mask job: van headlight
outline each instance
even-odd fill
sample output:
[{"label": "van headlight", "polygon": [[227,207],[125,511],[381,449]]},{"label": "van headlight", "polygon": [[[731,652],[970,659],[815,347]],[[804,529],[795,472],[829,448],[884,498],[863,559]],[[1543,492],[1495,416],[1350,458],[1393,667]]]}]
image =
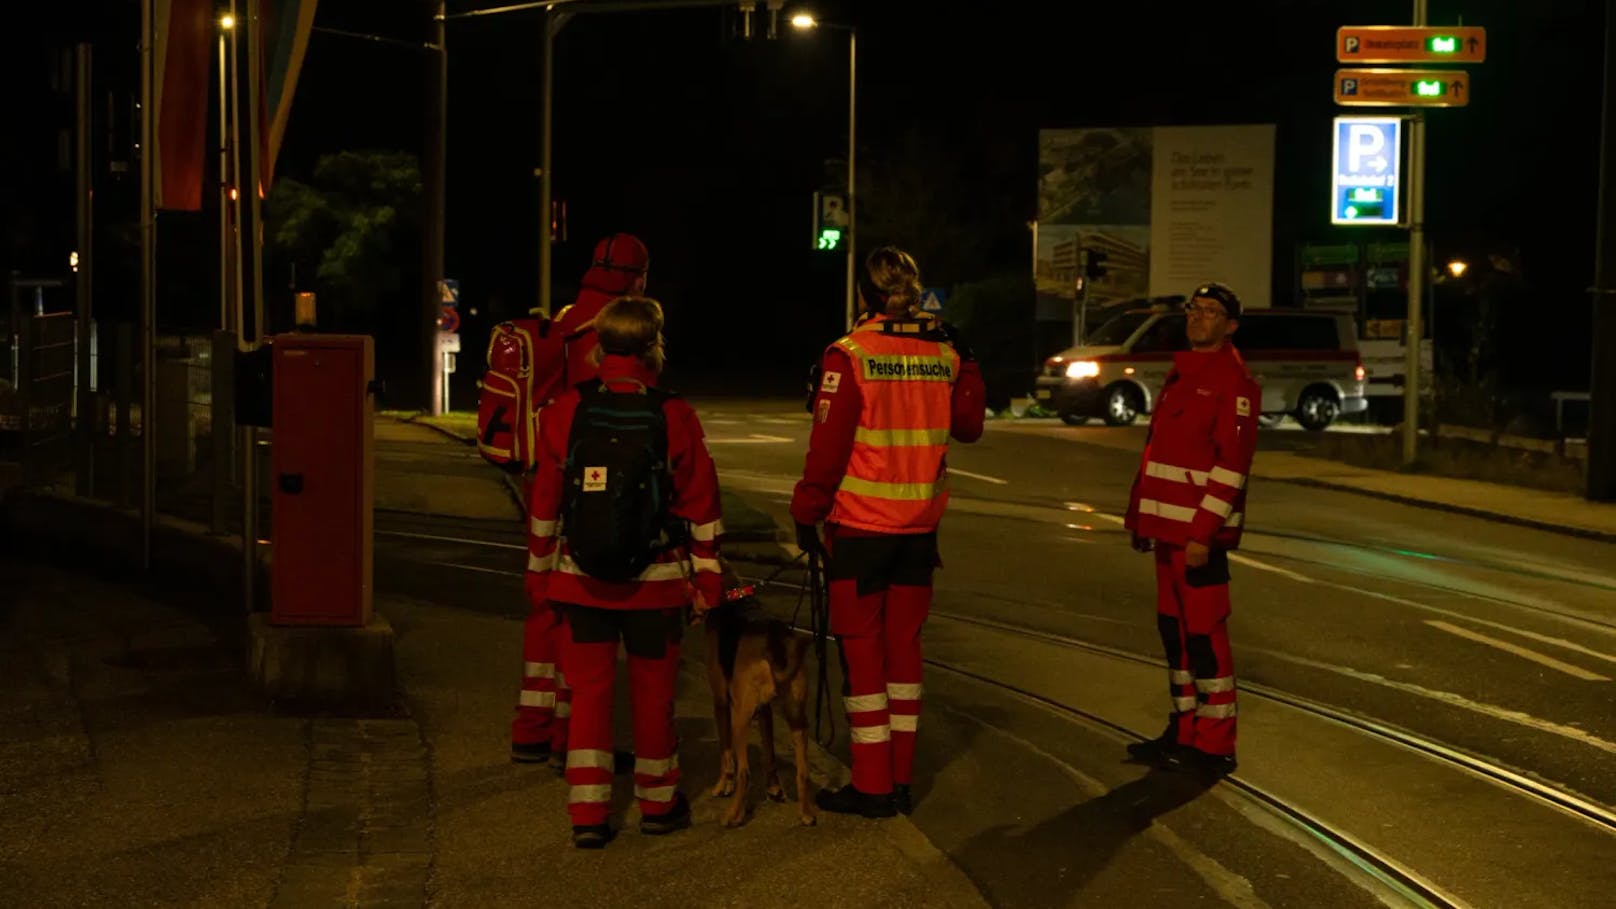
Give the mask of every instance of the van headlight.
[{"label": "van headlight", "polygon": [[1100,373],[1100,365],[1097,361],[1089,360],[1077,360],[1067,364],[1065,374],[1067,378],[1075,379],[1096,378]]}]

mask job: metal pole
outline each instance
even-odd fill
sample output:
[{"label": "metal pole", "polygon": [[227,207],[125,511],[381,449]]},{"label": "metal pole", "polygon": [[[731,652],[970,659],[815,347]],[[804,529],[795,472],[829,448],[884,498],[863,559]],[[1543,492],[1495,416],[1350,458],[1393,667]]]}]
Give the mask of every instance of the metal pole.
[{"label": "metal pole", "polygon": [[[252,326],[251,343],[243,345],[246,350],[263,344],[262,218],[260,194],[262,185],[264,148],[261,139],[262,90],[261,85],[262,37],[263,22],[259,15],[260,4],[248,2],[245,39],[247,46],[246,69],[247,170],[238,174],[238,193],[247,196],[248,226],[246,242],[251,244],[251,282],[243,299],[240,332],[244,340]],[[257,468],[258,460],[256,427],[247,426],[240,441],[242,451],[242,531],[241,535],[243,606],[246,613],[254,611],[256,603],[258,520]],[[238,96],[238,121],[241,102]]]},{"label": "metal pole", "polygon": [[[1422,308],[1426,275],[1424,222],[1425,123],[1423,113],[1415,112],[1409,126],[1410,174],[1408,183],[1410,222],[1407,301],[1402,464],[1410,468],[1417,460],[1420,417],[1420,376],[1423,329]],[[1427,23],[1427,0],[1414,0],[1413,25],[1421,26]]]},{"label": "metal pole", "polygon": [[247,196],[251,266],[251,277],[243,315],[242,334],[246,336],[249,323],[252,327],[251,342],[254,346],[264,343],[265,306],[262,255],[263,240],[262,195],[265,178],[265,139],[262,135],[263,128],[264,102],[262,81],[263,67],[263,36],[264,22],[260,15],[260,3],[249,3],[247,42],[247,139],[251,166],[240,192]]},{"label": "metal pole", "polygon": [[422,293],[421,330],[424,347],[423,356],[426,371],[426,412],[436,416],[445,410],[447,378],[443,371],[439,337],[439,319],[441,311],[441,281],[445,277],[446,185],[447,52],[445,43],[445,0],[434,0],[433,22],[437,53],[431,62],[425,167],[426,215],[424,238],[426,245]]},{"label": "metal pole", "polygon": [[141,74],[141,139],[140,150],[142,289],[138,337],[142,392],[141,417],[141,491],[140,498],[141,536],[141,570],[150,571],[155,499],[155,381],[153,364],[156,250],[154,192],[154,124],[153,120],[155,19],[152,0],[142,0]]},{"label": "metal pole", "polygon": [[856,289],[857,219],[856,201],[856,30],[849,28],[848,176],[847,204],[849,231],[847,250],[846,291],[847,327],[850,331],[857,316]]},{"label": "metal pole", "polygon": [[90,44],[82,43],[75,47],[76,77],[76,182],[75,191],[77,268],[75,278],[77,320],[77,465],[76,491],[81,497],[93,494],[93,453],[97,420],[91,386],[93,209],[92,152],[91,136],[93,121],[91,101],[92,49]]},{"label": "metal pole", "polygon": [[553,59],[557,15],[547,7],[544,16],[543,62],[541,79],[542,83],[540,185],[539,212],[541,221],[539,244],[539,308],[544,314],[552,315],[552,249],[551,245],[552,165],[554,72]]},{"label": "metal pole", "polygon": [[1616,501],[1616,286],[1616,220],[1616,154],[1616,146],[1612,142],[1612,130],[1616,125],[1616,0],[1607,0],[1606,9],[1603,115],[1599,183],[1599,212],[1597,226],[1595,285],[1594,289],[1591,391],[1588,432],[1586,495],[1589,500]]},{"label": "metal pole", "polygon": [[235,430],[226,401],[232,390],[223,380],[228,374],[225,360],[234,355],[235,345],[229,334],[232,312],[231,289],[233,285],[231,256],[230,175],[229,103],[230,83],[227,52],[227,37],[231,29],[217,23],[218,41],[218,202],[219,332],[215,333],[210,355],[210,436],[212,444],[210,463],[211,495],[211,531],[219,536],[226,532],[226,507],[230,492],[230,477],[232,461],[231,440]]},{"label": "metal pole", "polygon": [[[226,324],[227,328],[236,333],[238,349],[244,349],[244,319],[245,279],[242,267],[243,255],[241,181],[241,100],[239,74],[239,44],[236,38],[237,30],[232,30],[227,46],[229,62],[229,141],[230,157],[227,193],[230,197],[230,234],[233,247],[230,259],[233,284],[233,294]],[[240,26],[235,0],[231,0],[229,13]]]}]

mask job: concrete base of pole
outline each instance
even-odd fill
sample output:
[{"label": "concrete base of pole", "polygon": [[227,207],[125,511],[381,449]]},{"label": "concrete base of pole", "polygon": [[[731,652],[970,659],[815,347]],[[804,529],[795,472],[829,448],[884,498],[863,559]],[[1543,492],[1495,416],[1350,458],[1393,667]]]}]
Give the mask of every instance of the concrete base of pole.
[{"label": "concrete base of pole", "polygon": [[398,700],[394,658],[394,630],[385,618],[375,614],[364,627],[274,626],[266,613],[255,613],[248,619],[250,668],[254,681],[267,696],[284,704],[349,712],[389,712]]}]

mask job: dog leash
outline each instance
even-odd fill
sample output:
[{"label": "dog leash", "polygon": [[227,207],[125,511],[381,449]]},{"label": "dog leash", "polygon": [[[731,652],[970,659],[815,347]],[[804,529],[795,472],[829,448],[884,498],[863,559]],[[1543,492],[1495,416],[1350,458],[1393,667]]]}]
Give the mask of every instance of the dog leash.
[{"label": "dog leash", "polygon": [[[808,594],[813,642],[818,668],[814,713],[814,738],[822,747],[829,749],[835,740],[834,704],[830,701],[828,664],[829,608],[827,592],[824,583],[824,566],[819,553],[810,553],[808,563],[809,577],[804,589]],[[822,733],[822,722],[828,729],[828,733]]]}]

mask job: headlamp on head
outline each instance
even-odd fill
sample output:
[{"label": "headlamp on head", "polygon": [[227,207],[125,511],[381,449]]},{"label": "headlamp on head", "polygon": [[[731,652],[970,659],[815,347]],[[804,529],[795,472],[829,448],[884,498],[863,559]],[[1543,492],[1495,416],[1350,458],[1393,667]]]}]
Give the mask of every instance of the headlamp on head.
[{"label": "headlamp on head", "polygon": [[1217,282],[1207,282],[1197,287],[1190,295],[1190,300],[1201,298],[1214,300],[1222,305],[1228,317],[1232,319],[1238,319],[1241,311],[1241,303],[1239,298],[1231,288],[1224,284]]}]

